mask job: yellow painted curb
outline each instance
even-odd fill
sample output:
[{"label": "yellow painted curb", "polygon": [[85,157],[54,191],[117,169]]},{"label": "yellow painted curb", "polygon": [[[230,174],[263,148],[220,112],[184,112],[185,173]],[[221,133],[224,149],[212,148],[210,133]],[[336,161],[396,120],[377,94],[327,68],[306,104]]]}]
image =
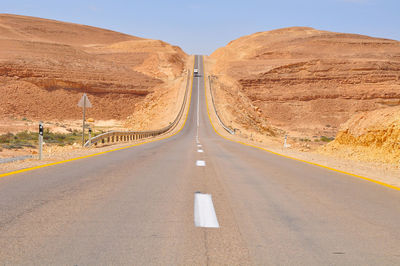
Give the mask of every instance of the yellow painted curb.
[{"label": "yellow painted curb", "polygon": [[400,191],[400,187],[399,187],[392,185],[363,176],[354,174],[337,169],[319,164],[312,162],[281,154],[264,148],[243,142],[235,140],[229,138],[224,136],[217,131],[212,122],[209,109],[207,98],[207,90],[204,66],[204,57],[202,57],[203,64],[204,82],[205,92],[206,104],[207,112],[211,125],[214,130],[218,135],[227,140],[238,143],[243,145],[248,146],[262,150],[279,156],[298,161],[305,163],[323,168],[329,170],[348,175],[362,179],[377,184],[396,190]]},{"label": "yellow painted curb", "polygon": [[[190,108],[193,86],[193,75],[191,74],[191,78],[192,84],[191,86],[189,98],[187,103],[188,107],[186,112],[186,116],[183,124],[179,130],[173,134],[162,138],[148,141],[135,144],[115,149],[101,152],[84,156],[74,158],[56,162],[37,166],[23,169],[9,172],[8,173],[0,174],[0,178],[16,174],[30,171],[54,165],[62,164],[65,163],[78,160],[96,156],[104,154],[121,150],[153,142],[162,140],[173,137],[174,136],[180,132],[184,127],[185,126],[187,121]],[[194,62],[193,64],[193,69],[194,67]]]}]

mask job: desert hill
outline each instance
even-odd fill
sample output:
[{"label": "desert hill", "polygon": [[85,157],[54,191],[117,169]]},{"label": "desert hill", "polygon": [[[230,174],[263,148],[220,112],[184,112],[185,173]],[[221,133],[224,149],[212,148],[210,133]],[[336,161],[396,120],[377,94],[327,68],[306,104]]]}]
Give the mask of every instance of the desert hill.
[{"label": "desert hill", "polygon": [[161,41],[140,38],[108,30],[76,24],[38,18],[6,14],[0,14],[0,94],[0,117],[25,117],[29,119],[79,119],[82,111],[76,105],[83,92],[87,92],[94,106],[90,111],[90,116],[96,119],[123,119],[135,113],[143,101],[150,95],[155,94],[169,90],[170,81],[183,77],[187,56],[181,49]]},{"label": "desert hill", "polygon": [[245,131],[281,135],[285,132],[294,137],[311,139],[323,136],[334,137],[338,131],[340,125],[357,113],[400,105],[400,42],[393,40],[374,38],[366,36],[322,31],[311,28],[295,27],[262,32],[242,37],[217,50],[211,55],[213,80],[220,100],[218,106],[224,110],[224,118],[227,124]]},{"label": "desert hill", "polygon": [[81,45],[100,44],[111,44],[117,42],[140,39],[140,38],[124,34],[109,30],[88,26],[40,18],[7,14],[1,14],[0,21],[0,36],[4,39],[22,40],[38,42],[47,42],[83,46]]},{"label": "desert hill", "polygon": [[357,114],[350,118],[346,123],[342,124],[335,140],[322,149],[322,151],[331,154],[339,153],[344,157],[366,161],[390,163],[396,165],[400,162],[400,106],[396,106]]}]

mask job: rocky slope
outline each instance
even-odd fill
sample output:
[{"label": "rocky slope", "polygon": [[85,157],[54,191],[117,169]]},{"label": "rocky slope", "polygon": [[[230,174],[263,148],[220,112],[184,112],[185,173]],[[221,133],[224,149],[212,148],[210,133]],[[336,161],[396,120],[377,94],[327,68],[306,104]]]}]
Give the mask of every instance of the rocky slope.
[{"label": "rocky slope", "polygon": [[335,140],[322,149],[323,153],[336,154],[340,153],[342,157],[367,161],[390,163],[397,165],[400,163],[400,106],[367,112],[363,112],[355,115],[341,126],[338,134]]},{"label": "rocky slope", "polygon": [[217,50],[211,55],[213,79],[220,99],[219,107],[225,110],[225,122],[244,131],[248,129],[262,134],[279,135],[286,133],[297,138],[318,139],[322,136],[333,137],[338,131],[339,126],[355,114],[392,106],[400,105],[400,42],[396,41],[352,34],[346,34],[315,30],[311,28],[295,27],[257,33],[242,37]]},{"label": "rocky slope", "polygon": [[140,38],[99,28],[38,18],[5,14],[0,14],[0,94],[0,117],[22,117],[45,120],[54,119],[80,119],[82,110],[76,106],[83,92],[87,92],[93,105],[88,111],[90,116],[96,119],[123,119],[136,112],[135,107],[152,94],[160,90],[168,90],[169,81],[183,77],[187,56],[181,49],[161,41]]}]

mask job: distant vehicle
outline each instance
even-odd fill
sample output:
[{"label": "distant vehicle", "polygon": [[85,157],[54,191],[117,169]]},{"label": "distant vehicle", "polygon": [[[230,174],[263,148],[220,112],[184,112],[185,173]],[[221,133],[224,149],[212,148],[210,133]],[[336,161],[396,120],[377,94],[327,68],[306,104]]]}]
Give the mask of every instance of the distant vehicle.
[{"label": "distant vehicle", "polygon": [[195,77],[200,76],[198,71],[199,70],[195,68],[194,71],[194,75]]}]

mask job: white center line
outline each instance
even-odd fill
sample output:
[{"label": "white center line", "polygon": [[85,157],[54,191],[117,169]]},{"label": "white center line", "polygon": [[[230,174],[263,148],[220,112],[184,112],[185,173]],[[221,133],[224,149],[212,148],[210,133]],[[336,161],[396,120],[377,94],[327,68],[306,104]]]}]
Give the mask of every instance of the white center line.
[{"label": "white center line", "polygon": [[198,84],[197,88],[198,88],[197,94],[198,92],[197,103],[197,127],[199,127],[199,101],[200,95],[199,97],[200,93],[200,79],[198,76],[197,80],[198,78]]},{"label": "white center line", "polygon": [[194,222],[196,227],[217,228],[219,228],[219,225],[215,211],[212,200],[212,196],[209,194],[205,194],[198,192],[196,192],[194,198]]},{"label": "white center line", "polygon": [[204,151],[202,149],[198,149],[198,151],[199,153],[203,153]]},{"label": "white center line", "polygon": [[[198,83],[197,86],[197,95],[198,93],[197,98],[197,130],[196,137],[198,140],[199,126],[199,120],[200,120],[199,116],[200,94],[200,82],[199,73],[197,76]],[[199,72],[199,67],[200,65],[199,60],[199,56],[197,56],[197,68]]]},{"label": "white center line", "polygon": [[206,164],[204,160],[197,160],[196,162],[196,166],[205,166]]}]

